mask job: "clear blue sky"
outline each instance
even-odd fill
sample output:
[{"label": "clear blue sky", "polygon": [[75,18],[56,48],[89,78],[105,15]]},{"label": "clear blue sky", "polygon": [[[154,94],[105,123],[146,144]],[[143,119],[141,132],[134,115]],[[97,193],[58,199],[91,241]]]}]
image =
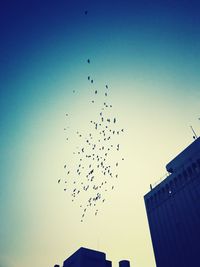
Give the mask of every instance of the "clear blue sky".
[{"label": "clear blue sky", "polygon": [[[199,134],[200,66],[200,5],[198,1],[109,1],[68,1],[0,1],[0,32],[1,36],[0,49],[0,132],[0,166],[0,267],[20,267],[31,266],[47,267],[63,260],[81,246],[86,246],[107,252],[110,259],[116,261],[122,258],[130,258],[136,266],[155,267],[143,200],[143,195],[148,191],[149,185],[159,179],[165,171],[165,164],[169,161],[192,141],[192,135],[188,126],[192,125]],[[125,136],[120,140],[126,160],[121,169],[117,188],[110,196],[108,203],[103,206],[97,218],[91,215],[82,226],[79,220],[79,211],[65,196],[62,189],[58,187],[57,180],[62,173],[64,164],[71,151],[74,144],[66,143],[63,131],[65,124],[65,112],[71,112],[74,129],[80,127],[87,132],[86,118],[98,110],[91,109],[87,102],[90,95],[87,78],[88,74],[94,76],[95,86],[98,90],[108,83],[114,108],[122,126],[126,129]],[[90,58],[90,65],[86,62]]]}]

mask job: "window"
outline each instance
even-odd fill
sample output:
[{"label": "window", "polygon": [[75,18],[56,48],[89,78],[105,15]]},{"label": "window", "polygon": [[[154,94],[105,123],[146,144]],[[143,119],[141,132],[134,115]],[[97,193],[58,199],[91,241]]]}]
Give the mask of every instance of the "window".
[{"label": "window", "polygon": [[187,174],[188,172],[189,176],[191,176],[193,172],[191,167],[188,167],[187,170]]},{"label": "window", "polygon": [[192,163],[192,167],[194,173],[195,172],[197,171],[197,167],[196,163]]},{"label": "window", "polygon": [[186,182],[188,177],[188,174],[184,169],[183,173],[184,181],[182,182]]},{"label": "window", "polygon": [[178,177],[178,181],[179,185],[182,185],[183,181],[183,178],[181,174],[179,174]]}]

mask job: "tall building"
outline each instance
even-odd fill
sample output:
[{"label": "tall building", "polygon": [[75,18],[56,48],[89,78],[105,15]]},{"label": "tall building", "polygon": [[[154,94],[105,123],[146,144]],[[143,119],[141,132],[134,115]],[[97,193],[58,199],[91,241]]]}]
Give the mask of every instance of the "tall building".
[{"label": "tall building", "polygon": [[[111,267],[112,265],[111,261],[107,260],[106,259],[106,255],[105,253],[93,250],[86,248],[82,247],[78,250],[63,262],[63,267]],[[130,267],[130,265],[129,261],[125,260],[123,260],[119,262],[119,267]],[[59,267],[59,265],[55,265],[54,267]]]},{"label": "tall building", "polygon": [[144,197],[147,215],[157,267],[195,267],[200,266],[200,138],[198,138],[190,145],[170,162],[165,166],[169,174],[168,177],[161,182],[147,193]]}]

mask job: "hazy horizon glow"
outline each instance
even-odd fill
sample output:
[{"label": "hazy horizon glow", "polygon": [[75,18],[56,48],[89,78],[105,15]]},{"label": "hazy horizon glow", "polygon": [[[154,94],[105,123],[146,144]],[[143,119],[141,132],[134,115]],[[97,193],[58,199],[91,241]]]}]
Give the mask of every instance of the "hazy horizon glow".
[{"label": "hazy horizon glow", "polygon": [[[60,264],[78,248],[84,246],[105,252],[108,258],[115,263],[122,259],[130,259],[132,266],[155,267],[143,196],[149,189],[149,184],[155,182],[165,174],[165,165],[188,145],[192,142],[192,134],[189,125],[193,126],[199,136],[200,130],[199,113],[200,85],[200,30],[199,3],[195,1],[121,1],[63,1],[47,3],[43,1],[20,1],[16,3],[0,3],[1,40],[0,51],[1,55],[0,68],[1,87],[0,92],[1,161],[0,196],[0,267],[21,267],[30,266],[49,267],[56,263]],[[70,200],[56,182],[63,173],[63,165],[69,157],[76,141],[66,143],[66,136],[63,130],[66,125],[66,113],[72,114],[71,128],[87,132],[89,128],[87,122],[99,112],[101,101],[93,107],[87,103],[91,98],[91,87],[86,79],[89,74],[94,78],[94,87],[101,91],[108,84],[113,110],[125,132],[120,141],[125,160],[119,168],[119,178],[115,188],[111,193],[97,216],[90,215],[84,223],[80,224],[80,211]],[[87,58],[91,58],[91,64],[87,64]],[[88,10],[88,16],[84,15],[84,10]]]}]

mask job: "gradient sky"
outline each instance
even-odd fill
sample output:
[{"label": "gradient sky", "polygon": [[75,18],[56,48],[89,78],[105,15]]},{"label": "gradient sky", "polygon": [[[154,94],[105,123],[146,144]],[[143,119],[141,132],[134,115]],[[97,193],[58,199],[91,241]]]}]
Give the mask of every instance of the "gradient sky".
[{"label": "gradient sky", "polygon": [[[62,0],[58,1],[0,1],[0,32],[1,36],[0,49],[0,134],[0,165],[0,267],[49,267],[64,260],[80,247],[84,246],[106,252],[109,259],[115,263],[122,259],[130,259],[132,266],[155,267],[154,259],[143,199],[144,194],[149,191],[149,184],[158,181],[165,173],[165,165],[183,149],[192,142],[192,134],[189,127],[191,124],[199,135],[200,127],[200,89],[200,6],[198,1],[129,1],[125,0],[113,1]],[[87,121],[91,114],[97,112],[87,105],[89,94],[87,75],[93,75],[96,87],[101,88],[108,83],[114,109],[121,124],[126,130],[120,141],[125,159],[124,164],[120,167],[118,184],[97,216],[89,216],[83,224],[79,223],[80,210],[71,203],[57,183],[57,179],[63,174],[63,166],[74,144],[66,143],[63,129],[66,124],[65,112],[73,115],[73,128],[87,130]],[[86,59],[91,58],[91,65],[87,64]],[[84,10],[88,10],[88,16],[84,15]],[[71,93],[76,89],[76,94]]]}]

